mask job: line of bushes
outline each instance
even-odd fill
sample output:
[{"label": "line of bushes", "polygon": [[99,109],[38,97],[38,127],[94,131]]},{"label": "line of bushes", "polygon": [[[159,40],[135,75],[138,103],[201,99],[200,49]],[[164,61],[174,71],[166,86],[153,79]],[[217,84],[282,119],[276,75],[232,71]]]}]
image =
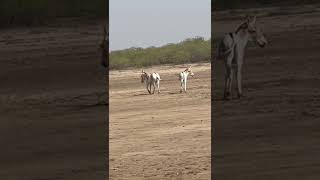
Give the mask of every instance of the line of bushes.
[{"label": "line of bushes", "polygon": [[144,67],[153,65],[168,64],[178,64],[200,62],[206,62],[210,61],[211,51],[211,40],[206,40],[201,37],[196,37],[194,38],[190,38],[176,44],[168,44],[161,47],[137,48],[133,47],[128,49],[110,52],[109,56],[109,60],[110,69],[122,69],[130,67]]}]

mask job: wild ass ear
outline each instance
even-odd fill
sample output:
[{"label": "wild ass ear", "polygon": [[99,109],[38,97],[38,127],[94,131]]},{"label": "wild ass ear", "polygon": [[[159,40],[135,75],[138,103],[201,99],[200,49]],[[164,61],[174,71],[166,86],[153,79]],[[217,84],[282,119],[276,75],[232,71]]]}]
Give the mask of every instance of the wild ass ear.
[{"label": "wild ass ear", "polygon": [[254,24],[256,20],[256,16],[248,15],[246,15],[245,20],[247,24]]},{"label": "wild ass ear", "polygon": [[245,17],[245,19],[246,23],[250,23],[251,19],[249,15],[247,14]]}]

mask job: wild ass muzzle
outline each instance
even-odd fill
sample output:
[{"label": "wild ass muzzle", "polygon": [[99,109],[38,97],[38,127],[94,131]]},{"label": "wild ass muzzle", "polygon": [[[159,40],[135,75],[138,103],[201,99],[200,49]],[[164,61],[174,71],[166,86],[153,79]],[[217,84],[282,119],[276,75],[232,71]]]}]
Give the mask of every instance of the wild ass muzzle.
[{"label": "wild ass muzzle", "polygon": [[237,93],[238,98],[243,97],[242,90],[242,66],[244,61],[244,57],[245,51],[248,41],[252,41],[259,45],[260,47],[264,47],[267,43],[267,41],[262,31],[256,24],[256,16],[247,16],[245,21],[237,28],[235,32],[225,35],[222,40],[219,44],[218,49],[218,57],[224,61],[226,70],[225,76],[224,89],[224,99],[228,100],[230,96],[232,99],[232,84],[234,73],[236,77]]},{"label": "wild ass muzzle", "polygon": [[180,93],[184,92],[182,91],[186,92],[187,90],[187,81],[189,73],[193,78],[194,74],[192,71],[191,66],[191,64],[189,67],[184,70],[184,71],[179,74],[180,86]]},{"label": "wild ass muzzle", "polygon": [[[155,72],[150,74],[146,73],[143,69],[141,75],[141,83],[145,83],[147,91],[150,93],[148,94],[154,94],[155,90],[156,86],[158,90],[158,93],[160,93],[160,81],[161,79],[159,74]],[[152,88],[153,86],[153,90]]]}]

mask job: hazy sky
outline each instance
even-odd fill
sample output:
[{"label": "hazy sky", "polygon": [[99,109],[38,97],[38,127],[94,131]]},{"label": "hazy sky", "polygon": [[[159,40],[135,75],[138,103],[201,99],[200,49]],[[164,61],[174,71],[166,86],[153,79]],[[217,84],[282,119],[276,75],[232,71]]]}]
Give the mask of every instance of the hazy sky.
[{"label": "hazy sky", "polygon": [[109,6],[110,10],[109,21],[110,19],[109,30],[110,50],[118,50],[133,47],[140,47],[159,46],[171,43],[177,43],[187,38],[191,38],[196,36],[200,36],[206,39],[210,38],[211,34],[211,0],[109,0]]}]

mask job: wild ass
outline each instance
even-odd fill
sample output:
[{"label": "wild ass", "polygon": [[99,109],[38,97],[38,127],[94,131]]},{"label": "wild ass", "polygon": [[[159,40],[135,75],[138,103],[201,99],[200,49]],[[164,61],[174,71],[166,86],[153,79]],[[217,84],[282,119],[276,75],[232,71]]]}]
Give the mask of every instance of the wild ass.
[{"label": "wild ass", "polygon": [[108,67],[108,59],[107,61],[108,53],[108,46],[109,34],[107,30],[107,25],[104,26],[104,31],[102,43],[100,44],[101,56],[101,62],[100,62],[103,67],[106,68]]},{"label": "wild ass", "polygon": [[260,47],[264,47],[267,43],[267,41],[262,31],[256,24],[256,16],[251,17],[247,16],[245,21],[237,28],[235,32],[225,35],[219,45],[218,50],[218,57],[223,59],[225,63],[226,72],[225,76],[225,80],[224,99],[228,99],[230,95],[232,99],[232,84],[234,73],[235,70],[237,88],[237,92],[238,98],[242,97],[242,67],[244,59],[245,49],[248,41],[252,41],[259,45]]},{"label": "wild ass", "polygon": [[[156,85],[157,86],[158,92],[159,94],[160,92],[160,81],[161,79],[159,74],[154,72],[154,73],[149,74],[147,73],[143,70],[142,69],[141,79],[141,83],[144,83],[145,81],[147,92],[148,90],[149,94],[154,94],[155,90]],[[151,86],[153,86],[153,92],[151,87]]]},{"label": "wild ass", "polygon": [[193,71],[192,73],[191,64],[189,67],[179,74],[179,79],[181,84],[180,85],[180,93],[184,92],[182,91],[186,92],[187,83],[187,79],[189,74],[193,77],[194,75]]}]

